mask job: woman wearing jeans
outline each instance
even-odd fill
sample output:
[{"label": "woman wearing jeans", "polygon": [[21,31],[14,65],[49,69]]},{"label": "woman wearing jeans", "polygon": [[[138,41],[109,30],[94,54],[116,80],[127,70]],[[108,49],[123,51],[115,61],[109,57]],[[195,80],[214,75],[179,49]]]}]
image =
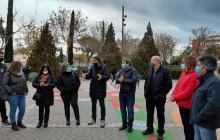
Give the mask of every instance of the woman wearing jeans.
[{"label": "woman wearing jeans", "polygon": [[[28,90],[27,83],[24,75],[22,72],[21,68],[22,64],[18,61],[14,61],[10,66],[7,73],[4,75],[3,84],[4,87],[6,91],[9,96],[10,114],[10,118],[12,125],[12,130],[17,131],[19,130],[19,126],[21,128],[26,128],[26,127],[22,122],[25,112],[26,105],[25,98],[26,94],[27,96]],[[16,115],[17,107],[19,110],[19,111],[17,119],[17,123],[16,120]]]}]

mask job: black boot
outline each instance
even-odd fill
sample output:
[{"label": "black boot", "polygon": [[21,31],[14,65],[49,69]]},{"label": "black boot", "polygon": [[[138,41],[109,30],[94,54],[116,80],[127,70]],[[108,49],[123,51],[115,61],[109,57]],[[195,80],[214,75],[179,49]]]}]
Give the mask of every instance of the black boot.
[{"label": "black boot", "polygon": [[119,129],[119,131],[125,130],[127,127],[127,126],[122,125]]},{"label": "black boot", "polygon": [[70,120],[67,120],[66,123],[67,126],[70,126]]},{"label": "black boot", "polygon": [[44,128],[47,128],[48,126],[48,122],[44,122]]},{"label": "black boot", "polygon": [[6,120],[2,120],[2,124],[7,125],[7,126],[12,125],[7,119]]},{"label": "black boot", "polygon": [[43,123],[41,122],[40,121],[37,125],[37,128],[41,128]]},{"label": "black boot", "polygon": [[147,130],[143,131],[143,135],[147,135],[155,133],[154,132],[154,130],[146,129]]},{"label": "black boot", "polygon": [[80,124],[80,120],[76,120],[76,126],[79,126]]}]

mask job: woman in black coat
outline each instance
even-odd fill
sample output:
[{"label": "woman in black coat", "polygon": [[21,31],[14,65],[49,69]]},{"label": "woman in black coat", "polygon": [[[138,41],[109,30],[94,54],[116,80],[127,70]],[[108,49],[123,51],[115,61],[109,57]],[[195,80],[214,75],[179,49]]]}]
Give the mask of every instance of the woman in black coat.
[{"label": "woman in black coat", "polygon": [[74,72],[72,67],[71,67],[67,64],[63,64],[61,68],[61,75],[58,79],[57,87],[61,92],[61,97],[64,103],[64,107],[66,119],[66,125],[69,126],[70,124],[70,103],[72,107],[75,115],[76,123],[77,126],[80,125],[80,119],[78,103],[78,91],[81,83],[80,82],[79,78],[75,72]]},{"label": "woman in black coat", "polygon": [[97,101],[98,99],[100,104],[101,110],[101,122],[100,127],[103,128],[105,127],[105,114],[106,116],[105,102],[107,86],[107,82],[109,78],[108,70],[107,69],[106,65],[104,65],[99,57],[93,57],[93,64],[90,69],[88,74],[82,74],[82,76],[86,79],[91,79],[90,86],[90,95],[92,103],[92,121],[87,125],[92,125],[96,123],[96,107]]},{"label": "woman in black coat", "polygon": [[51,71],[49,67],[50,66],[45,65],[43,66],[42,66],[39,74],[32,83],[33,87],[37,89],[36,93],[40,95],[40,99],[36,100],[36,105],[39,106],[39,122],[37,126],[37,128],[40,128],[44,121],[44,128],[47,128],[48,126],[49,117],[50,111],[50,105],[51,107],[54,103],[54,92],[53,90],[56,86],[56,82],[55,78],[53,78]]}]

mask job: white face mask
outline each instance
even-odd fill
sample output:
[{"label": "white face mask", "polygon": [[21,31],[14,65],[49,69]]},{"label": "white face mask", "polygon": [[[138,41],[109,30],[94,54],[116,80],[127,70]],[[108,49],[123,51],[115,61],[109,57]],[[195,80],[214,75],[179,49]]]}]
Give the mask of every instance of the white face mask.
[{"label": "white face mask", "polygon": [[48,71],[43,71],[43,74],[46,75],[48,74]]}]

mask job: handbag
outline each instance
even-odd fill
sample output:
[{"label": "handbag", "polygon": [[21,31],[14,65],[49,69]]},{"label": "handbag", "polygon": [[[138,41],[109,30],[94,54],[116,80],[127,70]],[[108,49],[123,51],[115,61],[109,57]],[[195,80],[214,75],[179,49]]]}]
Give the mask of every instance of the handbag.
[{"label": "handbag", "polygon": [[36,101],[40,101],[42,97],[42,95],[40,93],[36,92],[32,98],[32,99]]}]

